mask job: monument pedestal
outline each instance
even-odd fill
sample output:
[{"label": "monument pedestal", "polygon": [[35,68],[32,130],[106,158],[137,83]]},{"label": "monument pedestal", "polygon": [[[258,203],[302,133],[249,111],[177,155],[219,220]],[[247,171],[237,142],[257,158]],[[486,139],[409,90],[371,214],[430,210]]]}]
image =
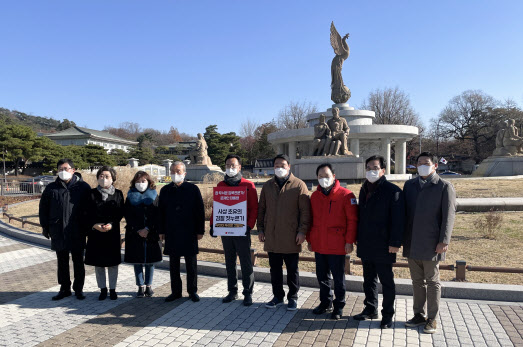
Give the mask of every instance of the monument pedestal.
[{"label": "monument pedestal", "polygon": [[193,181],[202,181],[204,175],[212,173],[217,173],[224,174],[220,167],[216,165],[207,165],[191,164],[186,166],[186,180]]},{"label": "monument pedestal", "polygon": [[501,157],[495,156],[491,156],[486,159],[479,165],[478,169],[473,172],[473,176],[483,177],[502,176],[508,176],[523,175],[523,156],[505,156]]},{"label": "monument pedestal", "polygon": [[365,159],[352,156],[311,156],[309,157],[304,157],[301,159],[296,159],[294,163],[291,167],[294,175],[305,181],[313,181],[317,184],[317,179],[316,170],[319,165],[323,163],[330,163],[333,167],[335,171],[336,179],[348,183],[359,182],[363,179],[365,179]]}]

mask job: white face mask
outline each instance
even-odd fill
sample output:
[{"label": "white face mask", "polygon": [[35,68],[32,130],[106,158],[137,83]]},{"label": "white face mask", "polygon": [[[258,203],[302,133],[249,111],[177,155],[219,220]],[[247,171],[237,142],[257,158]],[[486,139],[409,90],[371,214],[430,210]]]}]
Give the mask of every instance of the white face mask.
[{"label": "white face mask", "polygon": [[380,170],[368,170],[370,171],[366,171],[366,177],[369,182],[373,183],[377,181],[380,177],[379,174]]},{"label": "white face mask", "polygon": [[319,178],[318,180],[321,187],[326,188],[330,187],[332,185],[333,181],[333,177],[329,177],[327,178]]},{"label": "white face mask", "polygon": [[113,180],[111,179],[98,179],[98,183],[102,188],[106,188],[113,184]]},{"label": "white face mask", "polygon": [[147,189],[149,185],[148,182],[138,183],[139,182],[135,183],[135,187],[139,192],[143,192]]},{"label": "white face mask", "polygon": [[171,175],[171,177],[172,181],[176,184],[178,184],[184,181],[185,175],[173,174],[175,175]]},{"label": "white face mask", "polygon": [[226,174],[230,177],[236,176],[238,172],[239,171],[235,168],[226,168]]},{"label": "white face mask", "polygon": [[425,177],[429,175],[434,169],[434,165],[421,165],[417,167],[418,174],[421,176]]},{"label": "white face mask", "polygon": [[275,175],[279,178],[284,178],[288,175],[288,171],[286,169],[282,168],[276,168],[275,171]]},{"label": "white face mask", "polygon": [[58,174],[59,178],[64,181],[68,181],[69,180],[72,178],[73,174],[67,171],[60,171]]}]

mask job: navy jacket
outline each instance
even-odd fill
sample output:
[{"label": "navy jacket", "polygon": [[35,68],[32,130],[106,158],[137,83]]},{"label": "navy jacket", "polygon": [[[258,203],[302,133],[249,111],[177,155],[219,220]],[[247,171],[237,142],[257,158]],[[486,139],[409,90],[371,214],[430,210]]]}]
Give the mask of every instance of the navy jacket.
[{"label": "navy jacket", "polygon": [[41,197],[39,208],[39,215],[40,223],[44,231],[49,232],[51,239],[51,249],[57,251],[69,250],[69,251],[85,249],[87,227],[84,222],[86,200],[91,188],[87,183],[82,180],[81,174],[75,173],[75,179],[68,185],[59,178],[54,182],[49,184],[45,189]]},{"label": "navy jacket", "polygon": [[401,189],[397,186],[391,183],[383,175],[377,182],[378,186],[367,202],[367,191],[365,182],[362,186],[359,196],[359,215],[357,239],[357,256],[364,260],[385,263],[394,263],[396,260],[396,253],[389,253],[389,246],[396,247],[401,247],[404,228],[405,218],[404,197]]},{"label": "navy jacket", "polygon": [[165,235],[165,243],[164,254],[175,256],[187,256],[198,254],[198,244],[197,235],[203,235],[204,231],[205,213],[203,201],[199,188],[195,185],[188,182],[184,182],[178,187],[172,182],[161,189],[158,203],[159,209],[159,233]]}]

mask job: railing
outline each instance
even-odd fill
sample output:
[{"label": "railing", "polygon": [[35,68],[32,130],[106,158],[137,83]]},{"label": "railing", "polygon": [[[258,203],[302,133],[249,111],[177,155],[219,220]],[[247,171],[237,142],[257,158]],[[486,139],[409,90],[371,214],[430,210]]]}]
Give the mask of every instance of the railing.
[{"label": "railing", "polygon": [[[459,282],[466,281],[466,271],[473,271],[489,272],[502,273],[523,273],[523,268],[491,267],[466,265],[466,261],[461,260],[457,260],[455,265],[451,263],[447,265],[443,264],[439,266],[439,270],[451,271],[455,271],[455,276],[454,280]],[[40,227],[39,223],[32,222],[27,220],[27,217],[16,217],[11,214],[7,213],[7,205],[2,208],[4,216],[8,218],[9,223],[14,220],[22,223],[22,229],[27,224]],[[356,260],[351,258],[351,255],[345,255],[345,273],[349,275],[354,273],[351,271],[352,265],[362,265],[361,260]],[[267,253],[261,252],[256,252],[256,249],[252,248],[250,249],[252,264],[256,265],[258,259],[261,258],[267,259],[269,257]],[[199,248],[199,252],[218,254],[224,254],[223,249],[205,248]],[[299,261],[315,262],[315,257],[305,256],[300,256]],[[392,264],[393,267],[402,268],[408,268],[408,263],[403,262],[400,262]],[[121,244],[126,240],[122,237]]]},{"label": "railing", "polygon": [[[455,271],[456,273],[455,281],[466,281],[466,271],[480,271],[487,272],[510,273],[523,273],[523,268],[491,267],[476,266],[466,265],[466,261],[459,260],[454,264],[447,265],[443,264],[439,266],[439,270]],[[345,255],[345,273],[349,275],[354,274],[351,270],[351,265],[362,265],[361,260],[352,260],[350,255]],[[269,257],[267,253],[258,252],[253,248],[250,249],[251,255],[251,260],[255,266],[258,258],[267,258]],[[199,248],[199,252],[204,252],[218,254],[224,254],[224,251],[220,249],[203,248]],[[402,268],[408,268],[408,263],[403,262],[400,262],[392,264],[393,267]],[[300,256],[299,261],[315,262],[315,257]]]},{"label": "railing", "polygon": [[29,179],[25,179],[9,178],[5,179],[1,178],[0,181],[0,196],[5,196],[28,195],[40,195],[45,188],[44,182],[37,180],[33,178]]}]

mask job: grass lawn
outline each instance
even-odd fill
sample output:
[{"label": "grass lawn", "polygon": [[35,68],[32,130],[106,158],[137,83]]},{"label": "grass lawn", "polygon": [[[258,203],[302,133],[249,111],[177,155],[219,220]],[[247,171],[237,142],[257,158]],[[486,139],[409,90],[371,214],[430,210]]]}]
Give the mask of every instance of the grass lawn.
[{"label": "grass lawn", "polygon": [[[475,230],[474,221],[485,217],[486,213],[458,213],[452,238],[446,261],[442,264],[455,264],[455,260],[466,260],[468,265],[523,268],[523,234],[521,230],[523,223],[523,212],[504,212],[501,226],[497,232],[496,239],[491,240],[484,237],[484,232],[480,230]],[[479,272],[467,272],[467,278],[469,282],[516,284],[523,284],[523,274],[510,274]],[[38,199],[9,209],[9,212],[18,217],[23,216],[29,216],[30,221],[38,222]],[[200,242],[200,247],[222,249],[220,238],[212,238],[207,233]],[[221,254],[200,253],[198,259],[223,263],[225,258]],[[314,262],[300,262],[300,270],[315,272]],[[257,236],[252,235],[252,247],[258,252],[263,252],[263,244],[259,242]],[[455,271],[441,270],[441,280],[452,280],[455,276]],[[397,278],[409,278],[408,269],[396,268],[394,271]],[[353,266],[352,269],[355,275],[362,275],[362,266]],[[268,259],[258,259],[258,266],[268,267]],[[40,227],[26,226],[26,230],[41,233]],[[314,256],[304,246],[303,256]],[[398,256],[398,262],[405,262],[404,258]],[[13,221],[13,225],[20,227],[20,223]],[[208,232],[208,221],[205,226]],[[122,231],[125,225],[122,221]]]}]

